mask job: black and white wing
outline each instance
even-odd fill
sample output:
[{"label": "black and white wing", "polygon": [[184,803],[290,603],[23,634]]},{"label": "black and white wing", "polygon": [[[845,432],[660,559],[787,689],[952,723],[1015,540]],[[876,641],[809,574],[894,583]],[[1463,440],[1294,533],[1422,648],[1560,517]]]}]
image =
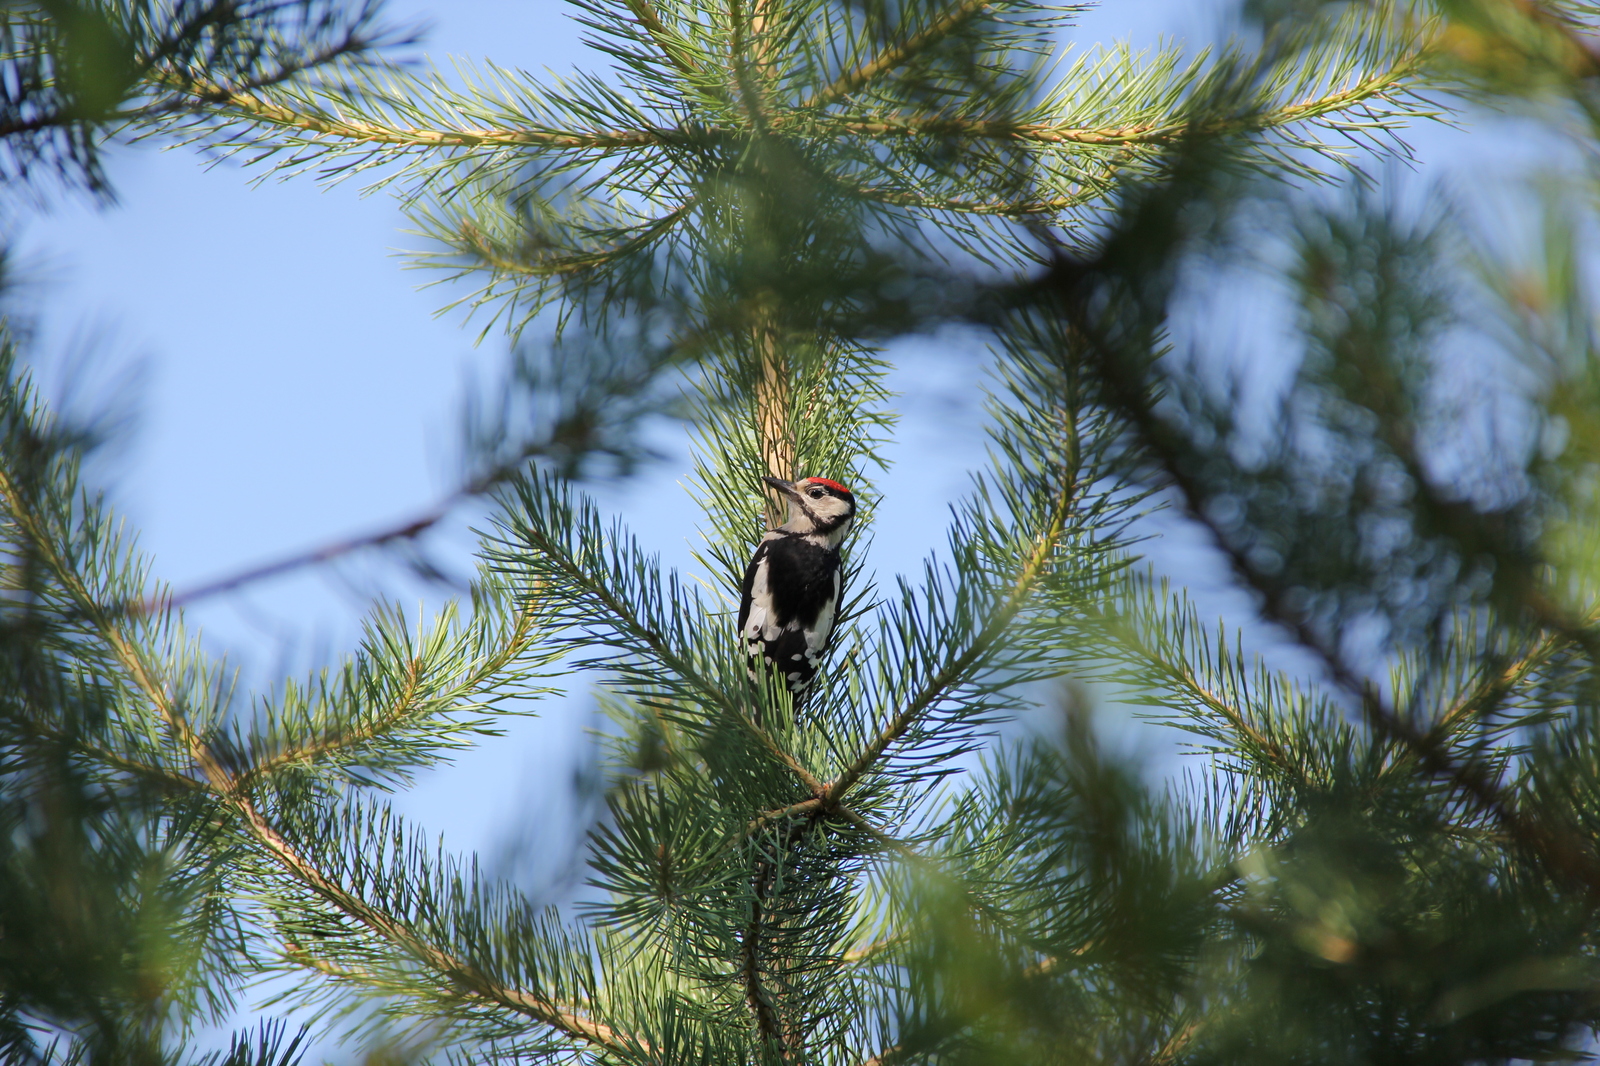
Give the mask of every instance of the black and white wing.
[{"label": "black and white wing", "polygon": [[793,536],[775,532],[762,541],[752,559],[743,581],[739,619],[740,640],[750,660],[751,677],[757,676],[756,661],[783,674],[790,690],[797,693],[806,688],[814,677],[830,637],[842,582],[837,553]]}]

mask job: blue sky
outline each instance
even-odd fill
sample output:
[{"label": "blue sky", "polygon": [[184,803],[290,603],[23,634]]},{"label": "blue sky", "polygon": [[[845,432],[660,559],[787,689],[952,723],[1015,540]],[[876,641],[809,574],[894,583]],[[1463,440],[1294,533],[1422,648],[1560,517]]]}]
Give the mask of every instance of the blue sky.
[{"label": "blue sky", "polygon": [[[230,162],[210,167],[192,150],[143,145],[114,152],[110,172],[121,202],[108,210],[67,202],[27,225],[21,247],[42,313],[41,374],[49,390],[97,398],[130,366],[139,370],[125,399],[139,416],[103,473],[159,573],[179,589],[295,550],[384,525],[428,506],[454,484],[457,408],[465,379],[496,366],[505,344],[493,336],[477,347],[457,315],[433,316],[448,298],[395,253],[415,243],[395,202],[384,193],[363,198],[354,182],[324,190],[307,178],[260,183]],[[450,767],[427,774],[400,805],[455,847],[504,856],[523,876],[561,850],[563,834],[548,827],[571,824],[567,785],[589,723],[587,696],[581,689]],[[881,572],[908,571],[942,540],[944,508],[966,487],[968,471],[983,461],[981,417],[972,400],[976,360],[960,357],[971,341],[950,335],[904,342],[899,352],[917,357],[895,376],[904,420],[877,525],[873,563]],[[347,569],[344,579],[308,573],[199,605],[188,613],[211,647],[239,661],[253,678],[323,659],[349,646],[366,596],[379,589],[414,602],[424,591],[382,563]],[[561,3],[495,0],[392,3],[394,18],[432,23],[424,51],[435,57],[493,58],[499,65],[560,73],[590,66]],[[669,457],[626,484],[598,486],[604,506],[630,519],[669,562],[684,563],[698,516],[679,482],[686,469],[681,438],[663,437]],[[1126,0],[1087,14],[1068,39],[1084,44],[1121,38],[1152,46],[1163,33],[1202,42],[1215,34],[1214,4]],[[1430,168],[1465,176],[1469,186],[1504,180],[1471,134],[1429,129],[1418,134]],[[470,511],[438,540],[440,556],[466,572]],[[87,365],[68,357],[96,352]]]}]

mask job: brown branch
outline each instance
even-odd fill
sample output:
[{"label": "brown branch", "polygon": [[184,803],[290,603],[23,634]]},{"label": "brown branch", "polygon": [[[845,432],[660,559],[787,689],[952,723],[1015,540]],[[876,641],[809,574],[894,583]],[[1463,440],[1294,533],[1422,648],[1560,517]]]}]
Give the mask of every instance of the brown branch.
[{"label": "brown branch", "polygon": [[[742,11],[742,0],[728,0],[727,7],[731,30],[729,59],[738,91],[739,100],[752,129],[759,134],[765,134],[769,126],[761,79],[752,72],[752,66],[764,76],[769,73],[761,40],[761,32],[765,22],[762,0],[752,0],[752,14],[747,20]],[[755,38],[753,65],[749,54],[751,37]]]},{"label": "brown branch", "polygon": [[[760,375],[756,383],[755,396],[758,444],[767,474],[782,480],[791,480],[797,476],[795,446],[789,422],[791,399],[790,371],[777,332],[768,315],[761,315],[757,324],[752,328],[753,340],[759,361]],[[774,489],[768,488],[764,492],[767,529],[773,529],[787,522],[788,500]]]},{"label": "brown branch", "polygon": [[843,74],[832,83],[805,100],[799,106],[804,110],[825,108],[858,90],[881,75],[900,66],[918,54],[947,37],[988,7],[990,0],[962,0],[946,11],[932,24],[905,40],[884,50],[867,62]]},{"label": "brown branch", "polygon": [[767,975],[763,960],[763,946],[768,926],[767,901],[780,872],[779,867],[796,839],[804,836],[816,823],[818,811],[813,811],[804,823],[785,824],[773,837],[778,856],[770,858],[762,852],[762,840],[752,841],[756,853],[751,888],[749,917],[741,934],[739,977],[758,1033],[776,1052],[781,1064],[805,1061],[804,1033],[798,1031],[785,1017],[777,998],[786,993],[781,975]]},{"label": "brown branch", "polygon": [[747,837],[754,834],[772,823],[791,817],[810,814],[822,809],[822,800],[817,796],[785,807],[761,812],[746,827],[744,833]]},{"label": "brown branch", "polygon": [[759,870],[751,901],[751,915],[742,933],[740,977],[744,986],[746,1001],[755,1019],[757,1030],[763,1038],[776,1047],[781,1061],[787,1063],[789,1059],[784,1026],[762,978],[760,947],[762,936],[762,913],[766,871]]},{"label": "brown branch", "polygon": [[251,568],[175,593],[165,591],[123,607],[125,613],[136,617],[157,614],[253,583],[317,564],[328,562],[358,551],[402,540],[414,540],[444,519],[458,502],[474,493],[463,490],[449,496],[441,503],[421,514],[371,533],[328,542],[318,547]]}]

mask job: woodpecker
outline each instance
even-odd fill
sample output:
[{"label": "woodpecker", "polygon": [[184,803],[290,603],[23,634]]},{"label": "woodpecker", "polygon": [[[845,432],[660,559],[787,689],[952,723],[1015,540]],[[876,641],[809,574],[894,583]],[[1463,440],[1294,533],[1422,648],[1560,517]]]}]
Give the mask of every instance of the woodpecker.
[{"label": "woodpecker", "polygon": [[789,498],[789,521],[766,534],[757,547],[744,576],[738,621],[740,636],[750,660],[750,675],[756,678],[758,662],[783,674],[791,692],[801,694],[811,682],[834,625],[843,582],[839,548],[854,522],[856,507],[854,496],[842,483],[813,476],[795,482],[765,476],[762,481]]}]

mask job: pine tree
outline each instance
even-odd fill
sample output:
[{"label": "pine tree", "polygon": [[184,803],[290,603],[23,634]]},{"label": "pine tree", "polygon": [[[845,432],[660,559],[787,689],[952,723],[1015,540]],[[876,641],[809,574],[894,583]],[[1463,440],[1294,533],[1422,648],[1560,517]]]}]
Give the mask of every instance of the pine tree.
[{"label": "pine tree", "polygon": [[[553,422],[505,426],[472,490],[497,494],[470,602],[422,625],[388,605],[375,610],[361,648],[339,667],[240,702],[97,502],[76,493],[70,458],[30,481],[26,459],[51,423],[19,385],[9,395],[1,495],[35,644],[103,709],[51,735],[94,780],[148,788],[163,832],[204,827],[155,883],[197,886],[186,936],[220,1000],[248,976],[290,974],[293,1003],[356,1019],[418,1053],[474,1061],[701,1063],[1498,1061],[1575,1055],[1595,1026],[1594,715],[1592,333],[1571,226],[1551,225],[1541,275],[1469,277],[1447,220],[1421,221],[1358,194],[1341,205],[1307,187],[1402,145],[1398,131],[1466,93],[1591,116],[1597,63],[1578,11],[1510,0],[1426,8],[1314,6],[1257,11],[1255,45],[1193,60],[1115,50],[1052,67],[1053,32],[1071,12],[1030,3],[582,0],[577,9],[615,74],[544,85],[500,68],[443,77],[356,69],[244,89],[157,67],[196,102],[161,128],[289,173],[365,174],[403,196],[488,329],[560,323],[533,379],[555,387]],[[848,598],[825,670],[805,702],[747,677],[730,616],[751,546],[779,516],[759,477],[822,474],[850,482],[870,516],[882,445],[893,433],[881,341],[950,318],[993,334],[992,459],[952,518],[945,555],[880,589],[865,534],[848,545]],[[587,856],[597,901],[578,914],[542,910],[395,816],[384,794],[483,735],[558,677],[595,679],[610,718],[608,804]],[[1253,239],[1280,250],[1298,316],[1298,375],[1262,427],[1242,419],[1236,389],[1172,347],[1185,272],[1225,262]],[[671,572],[567,478],[597,445],[626,455],[628,417],[679,385],[689,396],[705,585]],[[1303,678],[1255,657],[1137,563],[1141,516],[1166,500],[1204,529],[1262,611],[1318,668]],[[1099,748],[1078,696],[1063,698],[1060,735],[993,749],[996,723],[1044,700],[1061,677],[1103,683],[1201,739],[1204,770],[1160,788]],[[1441,414],[1442,357],[1471,301],[1502,300],[1500,352],[1526,375],[1518,423],[1540,447],[1490,449]],[[1444,462],[1477,441],[1479,470]]]}]

